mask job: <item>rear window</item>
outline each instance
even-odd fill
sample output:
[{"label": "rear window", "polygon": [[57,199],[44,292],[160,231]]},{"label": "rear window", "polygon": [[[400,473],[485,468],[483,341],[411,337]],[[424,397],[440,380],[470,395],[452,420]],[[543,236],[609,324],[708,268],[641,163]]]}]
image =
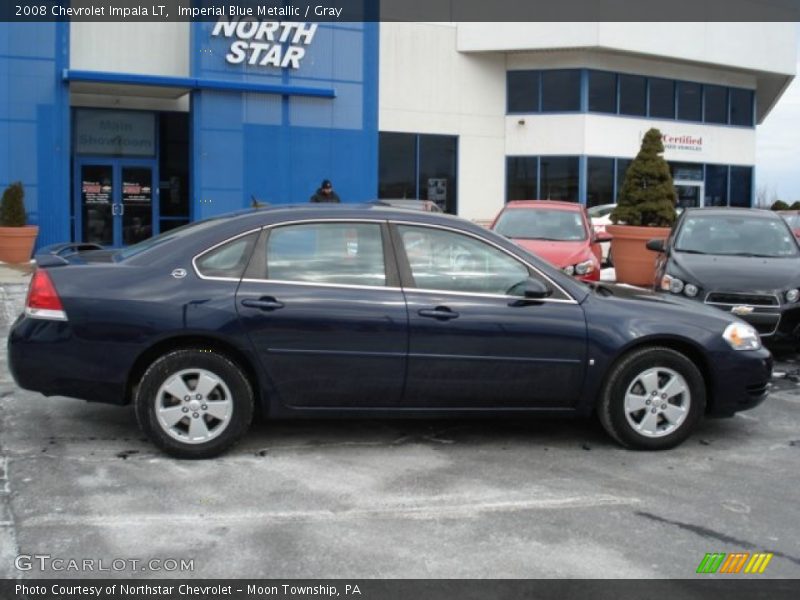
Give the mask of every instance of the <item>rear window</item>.
[{"label": "rear window", "polygon": [[212,218],[184,225],[147,239],[118,251],[114,256],[116,261],[123,261],[169,242],[208,228],[215,225],[220,221],[221,217],[214,217]]},{"label": "rear window", "polygon": [[196,267],[199,273],[206,277],[232,278],[240,279],[243,275],[259,233],[254,232],[225,243],[201,255],[195,262]]}]

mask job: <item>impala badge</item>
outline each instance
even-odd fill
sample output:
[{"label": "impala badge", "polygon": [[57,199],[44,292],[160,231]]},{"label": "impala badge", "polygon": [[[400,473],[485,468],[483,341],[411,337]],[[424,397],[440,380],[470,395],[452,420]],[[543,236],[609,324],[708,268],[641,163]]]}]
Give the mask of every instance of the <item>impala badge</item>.
[{"label": "impala badge", "polygon": [[176,279],[180,279],[184,278],[187,274],[186,270],[182,268],[176,268],[171,272],[172,277]]},{"label": "impala badge", "polygon": [[731,313],[732,313],[738,316],[743,316],[750,315],[754,310],[754,306],[744,305],[738,305],[740,306],[735,306],[731,308]]}]

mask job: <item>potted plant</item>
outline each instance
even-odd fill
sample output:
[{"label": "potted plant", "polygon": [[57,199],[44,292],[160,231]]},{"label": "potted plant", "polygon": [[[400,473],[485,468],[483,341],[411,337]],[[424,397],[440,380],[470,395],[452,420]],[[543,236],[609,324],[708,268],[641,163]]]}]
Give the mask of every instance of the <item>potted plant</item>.
[{"label": "potted plant", "polygon": [[24,204],[24,191],[21,183],[17,182],[12,184],[4,191],[0,205],[0,261],[7,263],[24,263],[30,260],[32,252],[38,232],[38,226],[27,225],[27,219]]},{"label": "potted plant", "polygon": [[653,127],[644,136],[639,153],[629,166],[617,200],[617,206],[611,214],[612,224],[605,229],[613,236],[611,249],[618,282],[641,286],[653,286],[657,253],[646,248],[646,242],[653,238],[666,238],[676,218],[675,203],[676,195],[668,164],[663,157],[664,149],[661,132]]}]

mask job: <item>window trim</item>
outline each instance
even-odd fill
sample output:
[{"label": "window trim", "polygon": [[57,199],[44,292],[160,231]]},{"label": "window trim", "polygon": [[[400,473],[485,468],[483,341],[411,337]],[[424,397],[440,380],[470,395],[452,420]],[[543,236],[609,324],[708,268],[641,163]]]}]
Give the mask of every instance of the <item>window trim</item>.
[{"label": "window trim", "polygon": [[[518,296],[499,295],[470,292],[460,292],[449,290],[431,290],[402,285],[403,267],[408,268],[407,258],[404,251],[398,255],[397,246],[396,224],[431,228],[468,236],[495,248],[519,262],[552,285],[564,298],[544,298],[536,302],[571,304],[580,304],[563,287],[533,264],[494,242],[469,231],[437,224],[395,219],[351,218],[309,218],[275,223],[252,229],[231,237],[200,252],[192,260],[193,267],[199,278],[206,280],[258,283],[272,283],[284,285],[317,286],[319,287],[387,291],[403,291],[407,289],[423,293],[507,299],[519,299]],[[261,232],[261,237],[254,246],[254,252],[263,238],[271,229],[285,225],[323,223],[375,223],[382,226],[381,231],[389,232],[390,253],[386,251],[387,238],[384,238],[384,261],[387,272],[387,283],[390,278],[390,269],[394,268],[399,270],[400,286],[363,286],[348,284],[317,283],[246,277],[240,279],[209,277],[200,275],[195,264],[195,260],[225,243],[255,232]],[[249,264],[245,271],[245,276],[250,268]],[[394,261],[393,268],[390,261]]]},{"label": "window trim", "polygon": [[[239,238],[255,233],[259,232],[264,228],[258,227],[233,236],[206,249],[195,255],[191,260],[193,269],[197,277],[203,280],[218,281],[228,281],[239,282],[242,278],[207,276],[202,274],[197,264],[198,259],[220,247]],[[248,259],[248,266],[245,267],[246,274],[252,254]],[[253,247],[254,251],[258,243],[258,239]]]}]

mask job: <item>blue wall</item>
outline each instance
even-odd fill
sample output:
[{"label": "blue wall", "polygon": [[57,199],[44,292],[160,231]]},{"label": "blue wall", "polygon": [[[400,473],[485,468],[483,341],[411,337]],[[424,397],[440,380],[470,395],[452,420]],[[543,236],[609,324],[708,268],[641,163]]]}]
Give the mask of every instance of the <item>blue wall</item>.
[{"label": "blue wall", "polygon": [[29,222],[41,226],[37,246],[70,240],[69,164],[70,158],[68,92],[61,76],[68,59],[68,26],[61,23],[18,23],[0,22],[0,191],[13,181],[22,181],[25,189],[25,201]]},{"label": "blue wall", "polygon": [[[192,78],[230,82],[234,90],[196,90],[192,97],[192,122],[193,220],[250,206],[251,196],[274,204],[306,202],[324,178],[330,178],[345,203],[377,198],[378,146],[378,23],[320,24],[297,70],[245,65],[230,65],[224,60],[235,38],[211,37],[214,22],[192,24]],[[281,85],[285,93],[273,94],[238,91],[234,85],[243,83]],[[310,97],[297,92],[306,88],[334,91],[335,98]]]}]

